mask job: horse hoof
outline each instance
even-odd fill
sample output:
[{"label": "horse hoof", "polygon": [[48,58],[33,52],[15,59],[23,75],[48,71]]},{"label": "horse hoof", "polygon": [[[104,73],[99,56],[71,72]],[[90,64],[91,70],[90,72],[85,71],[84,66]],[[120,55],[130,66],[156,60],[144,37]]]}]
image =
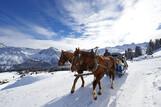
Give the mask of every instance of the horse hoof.
[{"label": "horse hoof", "polygon": [[100,92],[98,92],[98,95],[102,95],[102,93]]},{"label": "horse hoof", "polygon": [[112,85],[111,88],[112,89],[114,89]]},{"label": "horse hoof", "polygon": [[97,97],[95,97],[94,100],[97,100]]},{"label": "horse hoof", "polygon": [[81,85],[81,87],[84,87],[84,85]]},{"label": "horse hoof", "polygon": [[74,90],[72,90],[71,93],[72,95],[74,92]]}]

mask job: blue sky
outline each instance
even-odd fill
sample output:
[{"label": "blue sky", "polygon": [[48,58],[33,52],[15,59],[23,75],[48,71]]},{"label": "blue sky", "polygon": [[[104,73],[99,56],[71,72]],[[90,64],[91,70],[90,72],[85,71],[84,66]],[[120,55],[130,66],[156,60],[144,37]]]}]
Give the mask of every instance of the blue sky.
[{"label": "blue sky", "polygon": [[26,47],[35,48],[42,48],[55,47],[61,49],[75,49],[76,47],[85,48],[92,48],[96,46],[103,47],[113,46],[128,43],[138,43],[148,41],[152,39],[161,37],[161,1],[159,0],[0,0],[0,42],[10,46]]}]

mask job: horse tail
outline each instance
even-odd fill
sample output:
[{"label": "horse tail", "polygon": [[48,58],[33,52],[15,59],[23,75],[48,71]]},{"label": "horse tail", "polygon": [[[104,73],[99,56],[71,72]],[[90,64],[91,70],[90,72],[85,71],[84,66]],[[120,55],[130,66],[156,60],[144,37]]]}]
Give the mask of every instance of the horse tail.
[{"label": "horse tail", "polygon": [[112,64],[111,71],[112,75],[111,73],[112,79],[113,81],[115,78],[116,66],[116,61],[112,56],[111,58],[111,62]]},{"label": "horse tail", "polygon": [[111,56],[112,64],[113,62],[112,69],[114,69],[115,72],[117,61],[112,57]]}]

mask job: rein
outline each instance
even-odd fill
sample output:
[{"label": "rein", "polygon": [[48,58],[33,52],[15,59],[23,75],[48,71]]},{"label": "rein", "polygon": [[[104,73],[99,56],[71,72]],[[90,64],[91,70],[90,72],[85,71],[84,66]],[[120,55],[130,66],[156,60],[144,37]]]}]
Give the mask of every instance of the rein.
[{"label": "rein", "polygon": [[69,59],[66,57],[67,56],[63,54],[64,59],[67,61]]},{"label": "rein", "polygon": [[64,59],[65,61],[69,61],[71,63],[72,62],[72,58],[68,58],[67,56],[63,54]]},{"label": "rein", "polygon": [[[79,52],[78,56],[73,56],[72,61],[72,65],[75,61],[80,60],[80,58],[81,54]],[[75,58],[74,59],[74,57],[75,57]]]}]

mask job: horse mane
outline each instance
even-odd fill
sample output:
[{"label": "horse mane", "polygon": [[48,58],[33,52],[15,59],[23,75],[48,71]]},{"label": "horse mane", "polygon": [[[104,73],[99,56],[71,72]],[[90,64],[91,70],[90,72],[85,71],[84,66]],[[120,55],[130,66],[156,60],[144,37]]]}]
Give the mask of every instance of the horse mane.
[{"label": "horse mane", "polygon": [[92,58],[95,54],[92,52],[81,50],[80,49],[80,53],[82,56],[86,56],[91,57],[92,55]]}]

